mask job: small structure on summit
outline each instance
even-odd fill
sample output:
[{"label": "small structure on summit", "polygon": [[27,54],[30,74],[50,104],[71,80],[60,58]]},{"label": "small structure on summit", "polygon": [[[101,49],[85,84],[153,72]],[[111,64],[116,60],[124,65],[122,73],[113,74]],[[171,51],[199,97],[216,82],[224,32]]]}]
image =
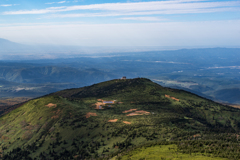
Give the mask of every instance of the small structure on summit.
[{"label": "small structure on summit", "polygon": [[[115,104],[116,100],[106,100],[98,99],[98,102],[94,104],[92,104],[96,106],[95,109],[104,109],[103,106],[105,106],[107,104]],[[112,106],[107,106],[110,107]]]},{"label": "small structure on summit", "polygon": [[126,80],[126,76],[124,76],[120,79],[125,80]]}]

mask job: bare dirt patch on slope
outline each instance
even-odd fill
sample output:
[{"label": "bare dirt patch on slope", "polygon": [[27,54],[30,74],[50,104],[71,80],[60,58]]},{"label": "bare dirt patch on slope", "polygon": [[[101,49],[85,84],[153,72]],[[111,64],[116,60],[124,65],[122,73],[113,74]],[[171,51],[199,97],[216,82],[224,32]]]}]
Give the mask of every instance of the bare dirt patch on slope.
[{"label": "bare dirt patch on slope", "polygon": [[117,119],[112,119],[114,120],[110,120],[107,122],[117,122],[119,120]]},{"label": "bare dirt patch on slope", "polygon": [[136,109],[131,109],[129,110],[124,111],[121,113],[127,113],[138,110]]},{"label": "bare dirt patch on slope", "polygon": [[86,118],[90,118],[92,116],[97,116],[97,114],[95,113],[89,112],[86,114]]},{"label": "bare dirt patch on slope", "polygon": [[53,107],[56,108],[57,106],[57,104],[49,103],[50,104],[44,106],[47,106],[49,108]]},{"label": "bare dirt patch on slope", "polygon": [[131,124],[131,122],[125,121],[122,122],[126,124]]},{"label": "bare dirt patch on slope", "polygon": [[166,95],[165,93],[165,97],[168,98],[178,101],[180,100],[174,97],[169,96],[171,95]]},{"label": "bare dirt patch on slope", "polygon": [[140,110],[140,111],[136,111],[127,115],[127,116],[131,116],[144,115],[149,115],[151,113],[146,111]]}]

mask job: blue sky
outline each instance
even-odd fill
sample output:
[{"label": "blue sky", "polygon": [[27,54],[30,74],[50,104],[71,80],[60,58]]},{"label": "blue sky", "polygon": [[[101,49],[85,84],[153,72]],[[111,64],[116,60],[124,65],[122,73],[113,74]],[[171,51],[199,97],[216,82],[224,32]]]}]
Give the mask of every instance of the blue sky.
[{"label": "blue sky", "polygon": [[240,46],[240,0],[223,0],[219,1],[213,0],[165,0],[161,1],[153,0],[97,0],[71,0],[67,1],[45,0],[0,0],[0,38],[5,38],[16,42],[28,44],[46,44],[67,45],[90,46],[208,46],[217,46],[221,47],[228,46]]}]

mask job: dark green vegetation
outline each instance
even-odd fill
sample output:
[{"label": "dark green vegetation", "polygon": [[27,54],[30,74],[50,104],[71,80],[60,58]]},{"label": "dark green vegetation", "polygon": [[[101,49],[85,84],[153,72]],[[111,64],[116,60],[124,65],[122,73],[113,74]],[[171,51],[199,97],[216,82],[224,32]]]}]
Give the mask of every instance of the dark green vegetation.
[{"label": "dark green vegetation", "polygon": [[[117,159],[121,158],[120,154],[127,154],[133,149],[140,146],[147,147],[157,145],[176,145],[179,153],[186,154],[190,154],[195,153],[204,156],[209,156],[233,159],[239,159],[240,155],[239,151],[238,134],[240,127],[240,110],[219,104],[184,91],[165,88],[144,78],[136,78],[138,79],[114,80],[97,84],[87,87],[76,89],[70,89],[57,92],[53,94],[29,101],[20,107],[0,118],[1,150],[4,159],[71,159],[110,158],[118,155]],[[107,100],[117,100],[112,104],[101,106],[105,109],[96,109],[95,103],[99,101],[98,99]],[[138,112],[133,111],[126,113],[122,112],[135,108]],[[141,115],[130,116],[126,116],[132,113],[137,113]],[[166,95],[168,95],[175,98],[167,98]],[[117,120],[113,123],[108,120]],[[129,122],[132,124],[126,124],[122,122]],[[146,111],[145,114],[140,114]]]}]

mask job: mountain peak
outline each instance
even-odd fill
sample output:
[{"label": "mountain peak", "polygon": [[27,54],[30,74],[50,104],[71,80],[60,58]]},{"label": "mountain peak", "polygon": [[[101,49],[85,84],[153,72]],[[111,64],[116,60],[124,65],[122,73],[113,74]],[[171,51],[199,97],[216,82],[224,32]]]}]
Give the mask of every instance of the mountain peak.
[{"label": "mountain peak", "polygon": [[149,79],[145,78],[135,78],[133,79],[116,79],[104,82],[81,88],[74,89],[70,89],[61,91],[54,93],[54,95],[63,96],[61,97],[70,98],[83,98],[88,97],[94,95],[95,97],[99,97],[110,96],[110,95],[120,93],[125,91],[126,88],[127,90],[131,89],[133,90],[138,88],[139,89],[145,87],[145,86],[150,84],[159,86],[161,86],[154,83]]}]

